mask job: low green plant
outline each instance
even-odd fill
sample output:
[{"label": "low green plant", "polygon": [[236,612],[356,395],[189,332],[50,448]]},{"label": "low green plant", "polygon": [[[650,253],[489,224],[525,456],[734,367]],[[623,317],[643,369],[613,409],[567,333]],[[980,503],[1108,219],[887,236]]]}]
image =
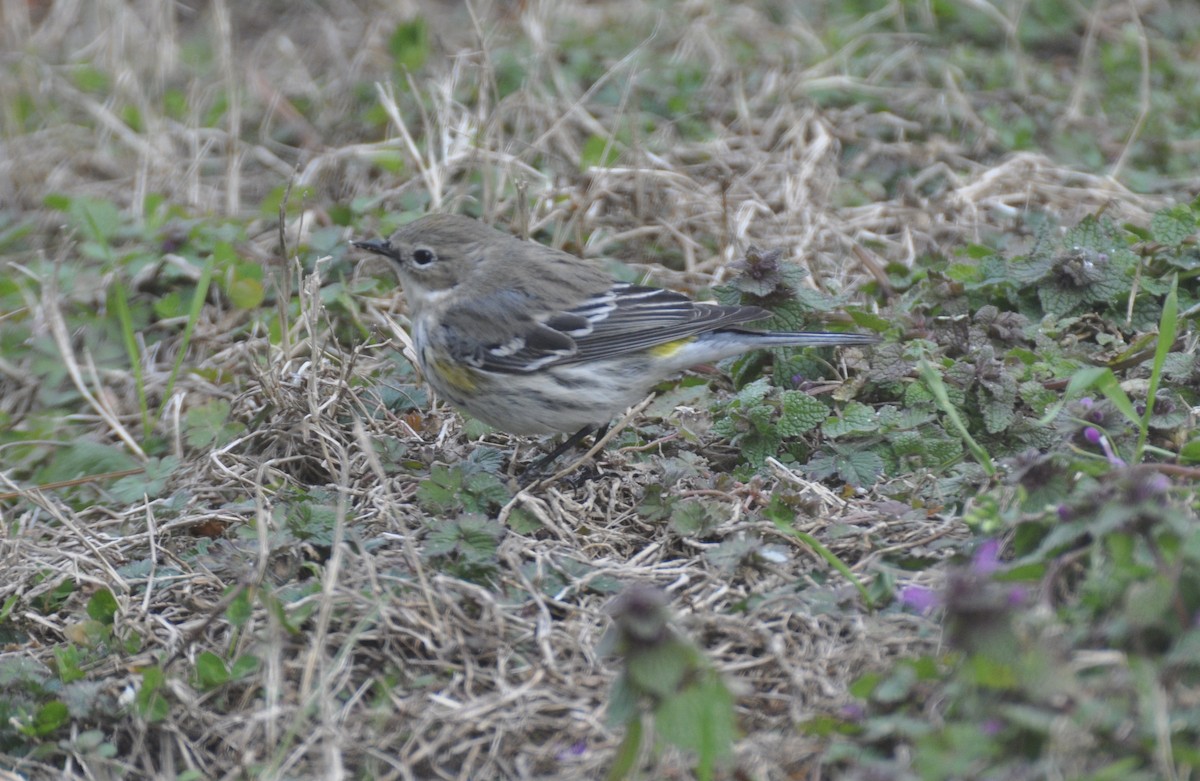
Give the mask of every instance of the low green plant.
[{"label": "low green plant", "polygon": [[737,733],[732,693],[699,649],[671,626],[665,595],[651,588],[632,586],[615,599],[611,607],[612,623],[598,649],[602,654],[619,657],[621,671],[613,685],[608,706],[608,722],[625,727],[625,734],[606,777],[612,781],[632,777],[643,748],[646,717],[652,721],[654,738],[661,743],[679,748],[696,757],[696,778],[706,781],[714,778],[718,768],[731,757]]}]

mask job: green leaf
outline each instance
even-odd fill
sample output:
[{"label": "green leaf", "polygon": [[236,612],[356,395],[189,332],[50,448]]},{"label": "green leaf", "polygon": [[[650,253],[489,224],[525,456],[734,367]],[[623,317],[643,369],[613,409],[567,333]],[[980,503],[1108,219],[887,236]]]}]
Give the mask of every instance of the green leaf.
[{"label": "green leaf", "polygon": [[882,458],[874,452],[862,450],[845,450],[830,448],[816,453],[805,466],[805,470],[816,479],[825,479],[836,475],[840,479],[849,484],[859,486],[873,484],[886,468]]},{"label": "green leaf", "polygon": [[229,669],[229,675],[231,680],[241,680],[248,677],[256,672],[261,666],[261,660],[257,657],[251,654],[244,654],[236,658]]},{"label": "green leaf", "polygon": [[647,486],[642,500],[637,507],[638,515],[646,521],[651,522],[660,521],[670,517],[675,503],[678,501],[678,497],[667,492],[664,486],[658,483],[652,483]]},{"label": "green leaf", "polygon": [[430,49],[426,23],[423,17],[418,16],[411,20],[398,24],[388,41],[388,52],[392,56],[395,68],[413,73],[421,69],[428,59]]},{"label": "green leaf", "polygon": [[112,484],[109,492],[118,500],[129,503],[139,501],[147,497],[153,499],[162,497],[168,481],[179,466],[179,459],[173,456],[162,458],[151,458],[145,463],[142,472],[121,478]]},{"label": "green leaf", "polygon": [[135,698],[135,706],[139,715],[148,722],[154,723],[162,721],[169,715],[169,701],[162,695],[161,690],[165,681],[165,676],[161,668],[154,666],[143,668],[141,685],[138,689]]},{"label": "green leaf", "polygon": [[831,420],[826,421],[822,427],[822,433],[831,438],[836,438],[850,434],[868,434],[873,433],[877,430],[879,425],[873,409],[858,402],[852,402],[846,405],[839,416]]},{"label": "green leaf", "polygon": [[781,393],[781,413],[777,426],[779,434],[785,437],[795,437],[812,430],[826,421],[830,412],[824,403],[804,392],[789,390]]},{"label": "green leaf", "polygon": [[466,478],[463,488],[463,499],[464,509],[469,512],[486,513],[507,503],[510,497],[508,488],[498,475],[488,472],[475,472]]},{"label": "green leaf", "polygon": [[211,690],[223,685],[230,680],[230,674],[222,659],[212,652],[206,651],[198,655],[196,662],[196,672],[198,685],[201,690]]},{"label": "green leaf", "polygon": [[234,627],[243,627],[251,617],[253,610],[251,599],[251,589],[240,586],[235,586],[240,591],[231,601],[226,611],[226,617]]},{"label": "green leaf", "polygon": [[1190,207],[1185,204],[1180,204],[1162,209],[1154,215],[1151,221],[1151,231],[1155,241],[1170,246],[1178,246],[1197,233],[1197,219]]},{"label": "green leaf", "polygon": [[1169,579],[1160,576],[1147,581],[1134,583],[1129,588],[1125,601],[1124,617],[1133,627],[1145,628],[1155,625],[1165,616],[1170,608],[1174,594],[1174,587]]},{"label": "green leaf", "polygon": [[665,699],[655,712],[655,729],[665,742],[698,755],[697,776],[703,779],[712,777],[715,762],[732,755],[737,730],[734,709],[734,698],[718,675],[712,671],[706,671],[700,681]]},{"label": "green leaf", "polygon": [[629,655],[626,661],[626,667],[632,687],[641,696],[651,696],[662,698],[673,695],[686,675],[690,672],[696,661],[694,652],[683,643],[677,640],[673,642],[664,642],[650,648],[641,649]]},{"label": "green leaf", "polygon": [[226,287],[226,293],[229,297],[232,304],[237,308],[245,310],[252,310],[258,308],[265,298],[265,292],[262,281],[246,277],[237,277],[228,283]]},{"label": "green leaf", "polygon": [[92,595],[87,604],[86,611],[91,618],[106,625],[111,625],[118,610],[118,603],[111,591],[106,588],[101,588]]},{"label": "green leaf", "polygon": [[871,672],[861,676],[851,683],[847,690],[850,695],[856,698],[864,700],[870,699],[878,686],[882,682],[883,678],[882,674],[877,672]]},{"label": "green leaf", "polygon": [[459,467],[451,467],[435,463],[430,471],[430,477],[420,483],[416,493],[417,502],[428,511],[440,514],[446,514],[464,508],[461,494],[464,477],[463,470]]},{"label": "green leaf", "polygon": [[246,427],[241,423],[231,419],[231,407],[229,401],[222,399],[210,399],[204,403],[188,409],[184,417],[185,442],[195,449],[203,449],[212,446],[220,447],[231,441],[243,432]]},{"label": "green leaf", "polygon": [[47,735],[59,729],[70,721],[69,709],[66,704],[58,700],[52,700],[39,708],[32,725],[32,733],[37,736]]},{"label": "green leaf", "polygon": [[983,415],[986,430],[990,434],[995,434],[1004,431],[1015,421],[1017,417],[1013,401],[1005,401],[990,397],[981,403],[981,411]]},{"label": "green leaf", "polygon": [[69,72],[72,81],[81,91],[108,96],[111,92],[112,87],[109,75],[89,64],[80,63],[72,67]]},{"label": "green leaf", "polygon": [[627,670],[624,670],[615,680],[609,696],[606,712],[606,723],[615,727],[623,724],[630,725],[640,720],[639,699],[638,693],[634,689]]},{"label": "green leaf", "polygon": [[678,502],[671,511],[670,520],[671,527],[678,533],[684,536],[704,536],[712,532],[726,517],[725,509],[716,503],[704,499],[690,498]]},{"label": "green leaf", "polygon": [[69,683],[86,678],[86,672],[82,669],[83,659],[83,652],[75,645],[58,646],[54,650],[55,669],[60,681],[64,683]]},{"label": "green leaf", "polygon": [[36,473],[34,479],[40,483],[64,481],[92,475],[129,470],[141,466],[140,462],[123,448],[113,445],[106,445],[81,438],[59,451],[48,465]]},{"label": "green leaf", "polygon": [[1180,458],[1183,463],[1188,464],[1195,464],[1200,463],[1200,437],[1190,439],[1180,450]]},{"label": "green leaf", "polygon": [[609,168],[615,165],[619,157],[619,150],[615,142],[606,137],[598,135],[591,135],[584,142],[580,155],[580,167],[583,172],[593,167],[604,168]]}]

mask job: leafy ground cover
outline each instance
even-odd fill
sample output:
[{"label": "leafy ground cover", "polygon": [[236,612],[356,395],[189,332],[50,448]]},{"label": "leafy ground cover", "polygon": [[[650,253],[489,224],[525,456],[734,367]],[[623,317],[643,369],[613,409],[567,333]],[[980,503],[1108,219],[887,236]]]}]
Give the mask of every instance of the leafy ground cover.
[{"label": "leafy ground cover", "polygon": [[[1199,11],[1184,3],[589,3],[403,4],[179,3],[3,3],[0,277],[0,765],[22,777],[699,778],[1189,778],[1200,758],[1200,529],[1196,516],[1200,201],[1196,201]],[[777,327],[846,327],[880,334],[877,348],[754,355],[666,384],[597,451],[556,480],[521,490],[515,478],[543,444],[490,431],[432,398],[407,358],[403,303],[388,269],[348,247],[435,208],[466,213],[579,254],[610,257],[617,275],[771,308]]]}]

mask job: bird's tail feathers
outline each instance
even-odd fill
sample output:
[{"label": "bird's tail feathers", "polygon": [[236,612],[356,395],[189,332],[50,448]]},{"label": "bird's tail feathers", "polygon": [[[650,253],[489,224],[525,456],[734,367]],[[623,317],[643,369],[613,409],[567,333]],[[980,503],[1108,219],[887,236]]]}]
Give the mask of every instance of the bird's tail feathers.
[{"label": "bird's tail feathers", "polygon": [[872,345],[882,341],[880,337],[873,334],[829,332],[762,332],[739,329],[724,329],[730,332],[751,338],[762,347],[813,346],[835,346]]}]

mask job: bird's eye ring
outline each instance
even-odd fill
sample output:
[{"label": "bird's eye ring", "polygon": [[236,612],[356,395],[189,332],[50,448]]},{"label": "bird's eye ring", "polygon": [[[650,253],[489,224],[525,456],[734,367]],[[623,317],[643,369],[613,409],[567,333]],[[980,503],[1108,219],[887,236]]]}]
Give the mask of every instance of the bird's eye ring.
[{"label": "bird's eye ring", "polygon": [[432,263],[437,258],[431,249],[424,248],[418,248],[412,252],[412,260],[415,265],[420,266],[426,266]]}]

